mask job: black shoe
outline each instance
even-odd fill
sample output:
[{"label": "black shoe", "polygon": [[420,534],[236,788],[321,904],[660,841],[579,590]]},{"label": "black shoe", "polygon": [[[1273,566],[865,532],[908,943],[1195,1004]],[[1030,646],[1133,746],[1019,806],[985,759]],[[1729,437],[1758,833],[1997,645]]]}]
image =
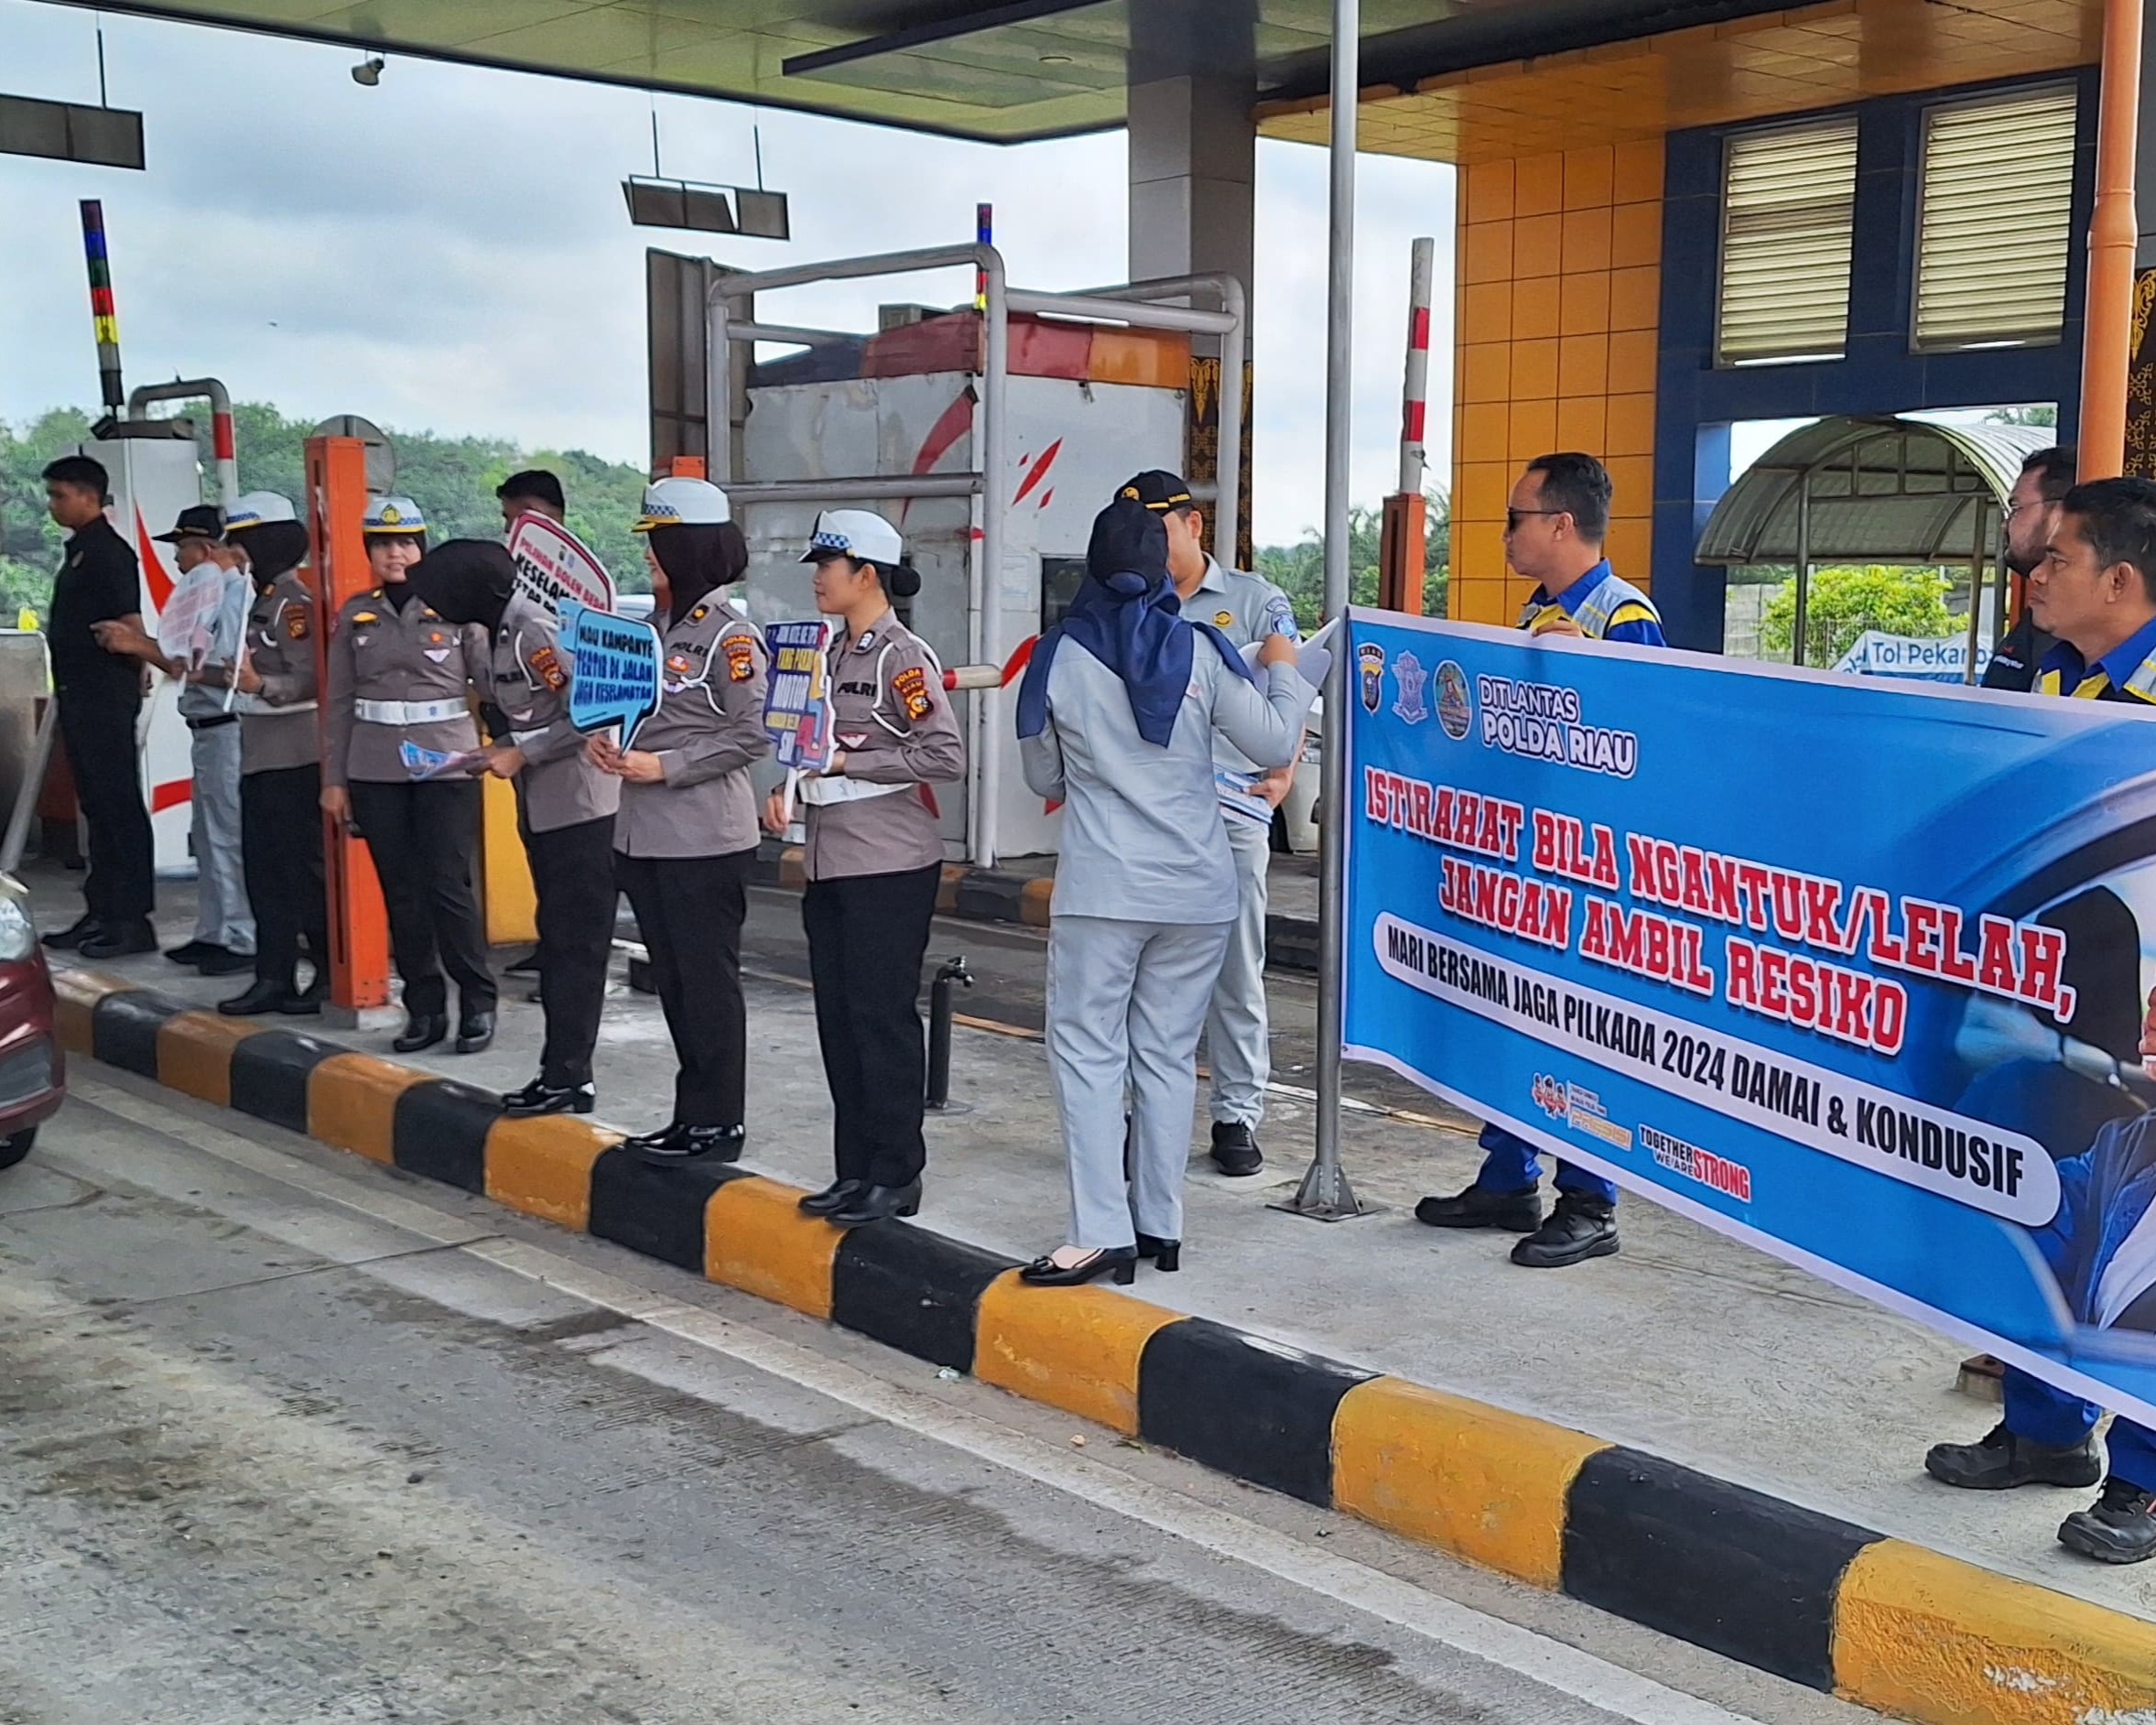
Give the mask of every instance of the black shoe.
[{"label": "black shoe", "polygon": [[402,1054],[415,1053],[436,1046],[448,1038],[449,1022],[446,1013],[410,1014],[405,1032],[392,1041],[393,1051]]},{"label": "black shoe", "polygon": [[241,994],[219,1003],[218,1011],[224,1015],[236,1016],[260,1015],[277,1011],[292,995],[286,983],[272,979],[259,979]]},{"label": "black shoe", "polygon": [[828,1216],[849,1206],[853,1198],[864,1189],[866,1183],[856,1179],[840,1179],[819,1191],[806,1195],[798,1202],[797,1208],[805,1213],[818,1216]]},{"label": "black shoe", "polygon": [[1240,1122],[1215,1122],[1211,1128],[1211,1158],[1222,1173],[1230,1176],[1251,1176],[1262,1170],[1263,1157],[1250,1125]]},{"label": "black shoe", "polygon": [[164,956],[172,962],[185,966],[198,965],[212,954],[225,953],[227,949],[211,942],[195,938],[165,952]]},{"label": "black shoe", "polygon": [[1936,1444],[1926,1454],[1924,1467],[1932,1478],[1954,1487],[1978,1490],[2003,1490],[2031,1483],[2083,1488],[2096,1484],[2104,1474],[2094,1431],[2074,1446],[2046,1446],[2016,1435],[2002,1422],[1975,1444]]},{"label": "black shoe", "polygon": [[901,1188],[871,1184],[862,1187],[840,1208],[828,1212],[828,1219],[835,1225],[847,1228],[861,1226],[894,1217],[910,1217],[917,1213],[921,1196],[921,1182],[917,1179]]},{"label": "black shoe", "polygon": [[1180,1241],[1164,1239],[1141,1232],[1136,1235],[1136,1251],[1139,1258],[1153,1261],[1159,1271],[1171,1274],[1179,1270]]},{"label": "black shoe", "polygon": [[537,976],[539,972],[539,955],[536,949],[531,954],[505,967],[505,973],[514,976]]},{"label": "black shoe", "polygon": [[83,958],[96,960],[124,957],[157,950],[156,931],[146,918],[102,928],[95,935],[84,938],[77,949]]},{"label": "black shoe", "polygon": [[212,977],[234,974],[253,971],[255,964],[255,955],[238,953],[221,947],[213,947],[195,964],[200,974]]},{"label": "black shoe", "polygon": [[101,925],[96,918],[84,915],[68,928],[43,936],[41,944],[49,949],[67,950],[78,949],[84,941],[95,938],[101,930]]},{"label": "black shoe", "polygon": [[326,971],[318,974],[306,990],[290,993],[276,1007],[279,1013],[287,1015],[320,1015],[330,991]]},{"label": "black shoe", "polygon": [[1517,1242],[1511,1254],[1511,1262],[1526,1268],[1565,1267],[1592,1258],[1614,1254],[1620,1250],[1614,1203],[1566,1191],[1559,1195],[1550,1216],[1536,1231]]},{"label": "black shoe", "polygon": [[651,1161],[669,1163],[710,1156],[722,1163],[737,1162],[745,1145],[745,1128],[742,1126],[692,1125],[676,1122],[664,1129],[627,1139],[625,1144]]},{"label": "black shoe", "polygon": [[2114,1476],[2106,1480],[2099,1501],[2089,1509],[2070,1514],[2060,1526],[2056,1537],[2069,1548],[2106,1564],[2121,1565],[2141,1562],[2156,1555],[2156,1495]]},{"label": "black shoe", "polygon": [[1020,1280],[1036,1286],[1075,1286],[1088,1284],[1104,1274],[1111,1274],[1118,1286],[1129,1286],[1133,1282],[1140,1251],[1135,1247],[1110,1249],[1097,1249],[1070,1266],[1057,1265],[1050,1255],[1038,1258],[1020,1270]]},{"label": "black shoe", "polygon": [[536,1078],[521,1090],[504,1094],[501,1101],[508,1118],[535,1117],[567,1112],[588,1114],[594,1111],[596,1099],[595,1086],[590,1082],[561,1086],[550,1085]]},{"label": "black shoe", "polygon": [[1544,1224],[1539,1186],[1516,1193],[1495,1193],[1473,1184],[1457,1195],[1425,1197],[1415,1206],[1416,1220],[1429,1226],[1452,1229],[1490,1229],[1532,1234]]},{"label": "black shoe", "polygon": [[456,1044],[456,1052],[461,1056],[482,1052],[492,1045],[495,1036],[496,1019],[494,1009],[466,1009],[461,1014]]}]

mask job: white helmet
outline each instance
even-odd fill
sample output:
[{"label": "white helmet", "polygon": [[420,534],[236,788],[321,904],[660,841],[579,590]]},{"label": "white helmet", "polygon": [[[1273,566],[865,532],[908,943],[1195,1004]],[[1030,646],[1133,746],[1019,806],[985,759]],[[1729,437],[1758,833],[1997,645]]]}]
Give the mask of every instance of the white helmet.
[{"label": "white helmet", "polygon": [[895,526],[876,513],[858,508],[822,511],[818,516],[803,562],[817,562],[837,554],[887,570],[894,569],[904,559],[904,542]]},{"label": "white helmet", "polygon": [[247,528],[271,522],[292,522],[298,519],[295,504],[288,498],[271,491],[255,491],[241,495],[226,517],[226,531]]},{"label": "white helmet", "polygon": [[685,525],[719,525],[731,520],[730,504],[724,491],[709,481],[691,477],[673,476],[654,481],[645,491],[642,514],[632,530],[645,533],[656,528]]},{"label": "white helmet", "polygon": [[362,533],[368,536],[406,536],[426,534],[428,526],[422,511],[413,500],[405,495],[390,495],[371,499],[363,516]]}]

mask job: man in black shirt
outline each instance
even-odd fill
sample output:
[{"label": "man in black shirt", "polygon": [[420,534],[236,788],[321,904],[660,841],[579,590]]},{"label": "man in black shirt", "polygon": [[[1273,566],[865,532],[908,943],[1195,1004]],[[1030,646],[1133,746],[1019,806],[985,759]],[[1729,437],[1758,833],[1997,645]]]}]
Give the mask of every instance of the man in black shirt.
[{"label": "man in black shirt", "polygon": [[[2007,500],[2004,524],[2007,564],[2014,573],[2026,578],[2042,562],[2061,515],[2060,503],[2075,482],[2076,456],[2072,449],[2051,447],[2031,454]],[[1984,688],[2027,691],[2033,689],[2041,662],[2053,645],[2053,637],[2038,630],[2025,603],[2021,615],[1997,646],[1981,681]]]},{"label": "man in black shirt", "polygon": [[77,949],[89,959],[106,959],[155,949],[156,937],[149,919],[153,906],[153,836],[140,776],[135,729],[143,698],[144,671],[135,661],[100,646],[93,625],[115,620],[139,630],[142,623],[137,557],[104,515],[109,475],[99,461],[75,454],[54,461],[42,472],[50,515],[71,533],[55,583],[47,638],[61,732],[87,832],[86,913],[71,928],[46,937],[48,946]]}]

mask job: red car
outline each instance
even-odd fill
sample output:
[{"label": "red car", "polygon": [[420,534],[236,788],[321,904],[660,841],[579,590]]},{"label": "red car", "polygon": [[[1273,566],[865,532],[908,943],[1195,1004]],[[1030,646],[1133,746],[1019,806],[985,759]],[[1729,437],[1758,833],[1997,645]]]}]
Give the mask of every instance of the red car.
[{"label": "red car", "polygon": [[65,1068],[55,1021],[55,1002],[51,978],[37,938],[26,889],[13,878],[0,873],[0,1169],[20,1163],[32,1150],[39,1124],[58,1111],[65,1096]]}]

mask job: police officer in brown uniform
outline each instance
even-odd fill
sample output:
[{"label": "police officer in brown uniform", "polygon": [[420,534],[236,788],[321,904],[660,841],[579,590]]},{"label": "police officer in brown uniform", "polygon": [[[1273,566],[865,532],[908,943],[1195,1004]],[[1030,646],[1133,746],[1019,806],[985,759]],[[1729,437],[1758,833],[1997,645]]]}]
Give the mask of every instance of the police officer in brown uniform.
[{"label": "police officer in brown uniform", "polygon": [[[945,855],[930,786],[961,779],[966,755],[934,652],[899,621],[889,602],[920,591],[895,526],[870,511],[837,509],[819,515],[804,561],[814,562],[816,604],[840,626],[829,657],[838,752],[828,773],[798,787],[806,821],[804,927],[807,933],[820,1047],[833,1102],[836,1178],[831,1186],[802,1200],[802,1209],[846,1227],[916,1210],[926,1155],[922,1126],[926,1067],[918,988]],[[783,792],[775,792],[764,809],[766,829],[784,830]]]},{"label": "police officer in brown uniform", "polygon": [[569,715],[569,667],[554,614],[515,586],[515,568],[504,547],[491,541],[454,540],[413,564],[406,578],[419,597],[450,623],[479,623],[491,631],[491,700],[506,716],[510,735],[491,744],[478,771],[523,783],[528,826],[527,852],[536,895],[546,1035],[539,1072],[530,1083],[503,1099],[511,1116],[592,1112],[596,1102],[590,1066],[602,1010],[617,891],[612,877],[613,829],[622,780],[593,764]]},{"label": "police officer in brown uniform", "polygon": [[452,624],[412,591],[406,570],[426,553],[426,524],[420,510],[406,497],[385,497],[371,502],[362,527],[375,587],[342,606],[329,643],[322,808],[364,838],[383,890],[408,1024],[392,1047],[406,1054],[436,1046],[449,1036],[447,971],[460,990],[459,1053],[478,1053],[492,1043],[497,996],[471,878],[481,820],[482,787],[467,775],[419,779],[403,759],[403,744],[450,754],[471,752],[480,743],[469,691],[493,689],[486,632],[477,624]]},{"label": "police officer in brown uniform", "polygon": [[[259,491],[243,496],[227,522],[227,538],[244,554],[258,594],[246,618],[243,656],[232,677],[240,695],[242,760],[242,852],[246,889],[256,920],[255,982],[247,991],[218,1006],[227,1015],[319,1014],[329,982],[329,941],[321,819],[313,594],[297,572],[308,551],[308,534],[288,498]],[[314,976],[304,992],[297,984],[301,939],[314,965]]]},{"label": "police officer in brown uniform", "polygon": [[757,840],[757,808],[748,768],[771,747],[763,721],[767,665],[762,634],[722,599],[723,589],[746,573],[748,548],[721,489],[705,481],[679,477],[658,480],[647,491],[637,531],[644,533],[663,641],[662,699],[625,751],[604,733],[589,743],[593,761],[623,780],[614,839],[616,878],[634,907],[679,1065],[670,1123],[628,1142],[655,1162],[710,1155],[738,1159],[745,1136],[746,1014],[740,977],[740,941]]}]

